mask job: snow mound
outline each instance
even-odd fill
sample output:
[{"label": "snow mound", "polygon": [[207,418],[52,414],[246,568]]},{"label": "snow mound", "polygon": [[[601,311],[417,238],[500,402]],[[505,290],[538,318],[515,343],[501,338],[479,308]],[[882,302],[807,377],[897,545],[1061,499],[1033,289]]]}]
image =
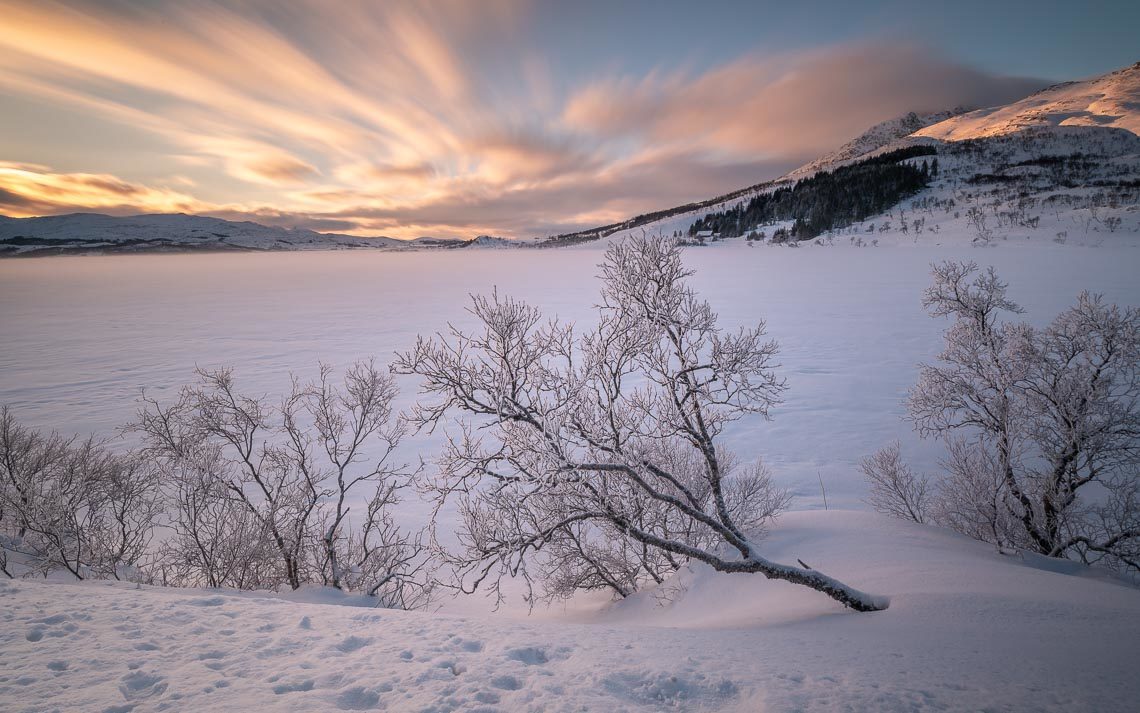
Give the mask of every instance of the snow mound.
[{"label": "snow mound", "polygon": [[1003,710],[1011,711],[1133,711],[1140,689],[1134,666],[1140,655],[1140,591],[1107,577],[1090,578],[1038,567],[1036,560],[998,555],[989,547],[943,531],[853,511],[787,513],[764,544],[764,553],[777,558],[797,558],[864,589],[892,596],[890,609],[872,614],[852,614],[818,593],[756,576],[721,576],[699,567],[672,584],[668,601],[648,591],[631,600],[573,617],[553,609],[529,620],[519,611],[463,617],[441,612],[398,612],[287,600],[268,594],[138,588],[130,584],[0,581],[6,626],[0,631],[0,701],[4,710],[151,711],[155,710],[644,711],[872,710],[883,711]]}]

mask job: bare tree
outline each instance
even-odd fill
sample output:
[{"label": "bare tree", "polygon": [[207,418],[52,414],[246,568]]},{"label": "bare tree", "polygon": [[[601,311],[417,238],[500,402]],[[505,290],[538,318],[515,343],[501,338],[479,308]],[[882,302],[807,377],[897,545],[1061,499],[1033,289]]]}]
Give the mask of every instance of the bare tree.
[{"label": "bare tree", "polygon": [[[853,589],[815,570],[776,563],[763,557],[749,529],[756,525],[749,492],[725,463],[717,441],[727,423],[752,414],[765,419],[785,388],[772,367],[778,345],[765,339],[763,325],[729,334],[718,327],[714,311],[686,284],[680,246],[673,241],[643,236],[611,245],[602,264],[602,288],[598,327],[579,336],[572,325],[543,321],[537,309],[507,297],[474,297],[471,311],[481,326],[472,334],[452,327],[446,336],[418,340],[414,349],[399,356],[394,369],[423,377],[423,393],[433,400],[419,403],[409,418],[421,428],[436,428],[455,410],[476,419],[452,434],[432,484],[439,502],[457,497],[462,552],[453,557],[465,589],[486,585],[500,595],[502,577],[516,574],[532,584],[529,564],[553,542],[572,543],[586,527],[625,540],[633,553],[639,548],[683,561],[698,560],[724,572],[751,572],[811,587],[860,612],[885,608],[886,601]],[[678,460],[664,455],[685,451],[693,455],[695,481],[673,467]],[[747,505],[733,507],[733,493],[739,493]]]},{"label": "bare tree", "polygon": [[0,522],[7,540],[2,570],[9,576],[14,576],[7,563],[7,547],[20,553],[26,573],[45,573],[62,569],[79,579],[103,576],[118,577],[139,562],[151,540],[160,508],[157,485],[148,469],[135,456],[117,456],[93,439],[66,438],[54,432],[44,435],[18,424],[7,406],[0,411]]},{"label": "bare tree", "polygon": [[[578,523],[554,533],[543,549],[540,579],[547,598],[568,598],[579,590],[608,589],[617,599],[629,596],[646,584],[659,585],[689,561],[687,557],[631,539],[606,520]],[[772,484],[769,471],[759,463],[747,468],[738,468],[734,456],[718,448],[717,456],[725,473],[724,496],[728,510],[740,529],[755,539],[763,535],[770,520],[787,507],[791,495]],[[639,529],[704,548],[715,548],[718,543],[715,535],[665,502],[631,490],[626,505],[631,520]],[[708,509],[715,507],[708,479],[702,476],[704,464],[693,448],[663,450],[656,454],[658,462],[678,479]]]},{"label": "bare tree", "polygon": [[990,242],[994,236],[993,230],[987,224],[988,216],[983,208],[976,206],[969,209],[967,215],[969,226],[974,229],[975,233],[974,243],[980,243],[985,244]]},{"label": "bare tree", "polygon": [[901,459],[900,444],[897,442],[862,460],[860,468],[871,483],[871,491],[868,502],[876,511],[902,519],[923,523],[928,519],[930,503],[927,478],[916,473]]},{"label": "bare tree", "polygon": [[[331,382],[332,369],[322,365],[318,381],[305,385],[294,379],[290,393],[278,406],[237,392],[231,370],[199,371],[200,384],[185,388],[169,407],[147,398],[134,428],[145,435],[146,450],[176,489],[175,533],[163,558],[164,572],[214,586],[298,588],[308,581],[365,592],[384,602],[417,602],[408,592],[427,590],[415,577],[424,568],[424,548],[416,537],[396,526],[387,513],[409,476],[403,467],[389,463],[404,430],[392,415],[391,403],[396,393],[392,377],[371,362],[357,362],[346,371],[342,385]],[[358,523],[350,523],[351,503],[362,496],[367,506]],[[362,529],[351,533],[349,524],[358,524]]]},{"label": "bare tree", "polygon": [[5,406],[0,409],[0,465],[3,469],[3,489],[0,493],[0,522],[4,523],[5,529],[17,538],[22,538],[27,533],[37,491],[48,475],[65,459],[70,442],[54,432],[46,436],[20,425],[9,408]]},{"label": "bare tree", "polygon": [[920,434],[948,438],[947,476],[940,482],[932,511],[934,520],[979,539],[1055,557],[1071,557],[1140,570],[1140,364],[1140,309],[1121,309],[1088,292],[1044,329],[1002,320],[1003,314],[1021,312],[992,269],[981,273],[974,263],[947,262],[934,267],[934,281],[923,302],[933,315],[953,317],[939,364],[923,366],[909,397],[910,414]]},{"label": "bare tree", "polygon": [[134,568],[147,553],[165,505],[161,492],[160,476],[148,462],[136,453],[109,458],[99,484],[103,515],[92,535],[94,551],[100,555],[91,565],[96,575],[120,579],[124,574],[135,577]]},{"label": "bare tree", "polygon": [[160,469],[169,492],[170,512],[168,526],[171,531],[147,569],[152,583],[168,586],[200,586],[245,589],[276,587],[280,580],[275,549],[266,526],[239,500],[230,496],[220,472],[225,467],[218,448],[202,446],[179,456],[178,461],[162,462]]},{"label": "bare tree", "polygon": [[245,509],[268,535],[273,543],[281,570],[280,579],[296,590],[305,579],[303,553],[312,532],[312,515],[321,496],[319,485],[308,472],[296,465],[282,445],[274,440],[273,408],[264,400],[237,393],[231,369],[215,371],[199,370],[200,385],[182,389],[177,401],[166,409],[153,400],[147,402],[135,427],[145,435],[147,453],[171,474],[190,469],[190,478],[203,480],[202,493],[219,493]]}]

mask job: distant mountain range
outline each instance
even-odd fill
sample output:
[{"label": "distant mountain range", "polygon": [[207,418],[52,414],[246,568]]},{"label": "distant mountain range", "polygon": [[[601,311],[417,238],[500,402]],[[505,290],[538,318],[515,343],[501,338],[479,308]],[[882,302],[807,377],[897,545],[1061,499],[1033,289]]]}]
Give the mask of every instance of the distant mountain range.
[{"label": "distant mountain range", "polygon": [[[1085,232],[1107,216],[1110,232],[1131,230],[1140,198],[1140,67],[1140,63],[1099,77],[1055,85],[1008,105],[971,111],[959,109],[933,114],[910,114],[879,124],[834,151],[774,181],[757,184],[715,198],[637,216],[621,222],[565,234],[518,242],[484,235],[471,240],[424,238],[406,241],[385,237],[362,237],[283,228],[183,214],[165,214],[118,217],[89,213],[19,219],[0,216],[0,256],[145,252],[387,249],[454,249],[474,247],[559,247],[618,237],[638,229],[684,237],[704,217],[746,205],[751,200],[817,174],[908,147],[927,146],[931,155],[942,160],[943,170],[925,198],[949,206],[978,199],[1000,224],[1014,202],[1027,221],[1026,204],[1048,203],[1059,225],[1062,213],[1089,212]],[[953,213],[963,227],[984,236],[991,228],[978,229],[979,216],[960,210]],[[740,226],[736,234],[757,234],[759,226]]]},{"label": "distant mountain range", "polygon": [[426,237],[408,241],[385,237],[361,237],[268,226],[248,221],[238,222],[209,217],[180,214],[157,214],[120,217],[91,213],[75,213],[65,215],[29,218],[12,218],[0,216],[0,256],[32,256],[62,254],[236,251],[385,249],[390,250],[426,249],[453,249],[471,247],[495,247],[509,242],[501,238],[481,236],[472,240],[446,239]]}]

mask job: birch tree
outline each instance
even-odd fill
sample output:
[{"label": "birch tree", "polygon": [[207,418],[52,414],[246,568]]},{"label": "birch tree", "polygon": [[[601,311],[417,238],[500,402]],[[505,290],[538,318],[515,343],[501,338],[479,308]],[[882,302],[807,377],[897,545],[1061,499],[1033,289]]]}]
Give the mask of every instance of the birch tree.
[{"label": "birch tree", "polygon": [[[920,435],[944,438],[947,444],[946,468],[929,508],[933,521],[1002,547],[1026,549],[1049,557],[1067,557],[1140,571],[1140,310],[1109,305],[1101,296],[1083,292],[1074,304],[1041,329],[1008,318],[1021,312],[992,268],[982,272],[975,263],[947,262],[934,266],[932,286],[926,291],[924,304],[933,316],[952,318],[938,362],[921,367],[919,380],[908,396],[909,413]],[[903,487],[893,489],[880,510],[905,508],[906,494],[919,484],[904,473]]]},{"label": "birch tree", "polygon": [[[133,428],[143,434],[147,452],[175,490],[174,533],[163,560],[166,571],[195,583],[246,588],[287,586],[295,590],[307,582],[364,592],[382,603],[420,604],[428,584],[416,578],[424,566],[424,549],[416,536],[395,525],[389,514],[409,476],[404,466],[392,462],[392,455],[404,434],[390,406],[397,392],[390,375],[370,361],[352,364],[339,385],[333,381],[331,368],[321,365],[319,379],[306,384],[294,379],[289,394],[278,404],[239,392],[231,370],[199,371],[199,383],[182,389],[177,399],[168,406],[147,398]],[[354,503],[364,502],[358,518],[351,518]]]},{"label": "birch tree", "polygon": [[[764,557],[754,534],[767,515],[766,480],[750,481],[746,470],[731,468],[720,441],[727,424],[744,417],[766,419],[786,388],[775,372],[776,343],[766,338],[763,324],[730,332],[719,327],[715,313],[689,286],[678,243],[642,235],[611,245],[603,259],[598,327],[581,333],[572,325],[544,319],[535,307],[497,294],[474,297],[470,310],[478,326],[470,332],[452,326],[446,333],[419,339],[413,349],[398,356],[394,369],[421,377],[423,399],[408,417],[420,429],[453,428],[437,474],[428,484],[439,503],[455,500],[460,519],[460,550],[451,557],[466,590],[485,585],[500,595],[503,577],[518,576],[531,585],[549,546],[582,570],[581,532],[593,531],[625,548],[679,561],[701,561],[722,572],[754,573],[816,589],[858,612],[884,609],[886,601],[853,588],[809,567],[780,564]],[[451,415],[464,417],[458,427],[451,427]]]}]

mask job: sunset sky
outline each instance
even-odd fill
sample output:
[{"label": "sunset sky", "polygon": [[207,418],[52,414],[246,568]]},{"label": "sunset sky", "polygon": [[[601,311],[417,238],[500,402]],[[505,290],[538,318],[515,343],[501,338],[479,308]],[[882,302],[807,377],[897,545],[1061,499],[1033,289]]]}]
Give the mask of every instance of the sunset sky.
[{"label": "sunset sky", "polygon": [[937,8],[911,2],[858,3],[526,2],[355,2],[350,0],[197,2],[11,2],[0,0],[0,214],[20,217],[83,211],[113,213],[184,212],[362,235],[470,237],[482,233],[522,237],[563,232],[707,197],[777,176],[850,139],[877,122],[906,112],[1004,103],[1051,82],[1100,74],[1140,60],[1140,3],[964,2]]}]

